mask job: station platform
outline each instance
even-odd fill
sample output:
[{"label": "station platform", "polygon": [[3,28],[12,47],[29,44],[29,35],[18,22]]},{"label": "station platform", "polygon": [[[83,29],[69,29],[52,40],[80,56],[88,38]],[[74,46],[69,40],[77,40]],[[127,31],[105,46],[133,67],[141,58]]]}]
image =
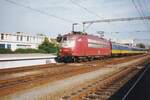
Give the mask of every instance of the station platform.
[{"label": "station platform", "polygon": [[39,65],[51,63],[55,63],[54,58],[57,56],[53,54],[41,54],[37,53],[35,54],[0,54],[0,69],[11,68],[22,67],[26,66]]},{"label": "station platform", "polygon": [[44,54],[37,53],[33,54],[0,54],[0,61],[11,60],[9,61],[14,60],[24,59],[28,59],[41,58],[45,58],[56,57],[56,55],[52,54]]}]

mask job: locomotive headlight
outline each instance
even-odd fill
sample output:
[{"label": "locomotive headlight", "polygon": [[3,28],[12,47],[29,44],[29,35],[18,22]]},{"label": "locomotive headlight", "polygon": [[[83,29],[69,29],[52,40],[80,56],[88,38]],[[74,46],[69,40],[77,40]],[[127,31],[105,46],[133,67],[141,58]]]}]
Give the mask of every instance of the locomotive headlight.
[{"label": "locomotive headlight", "polygon": [[62,52],[62,49],[60,49],[59,52]]}]

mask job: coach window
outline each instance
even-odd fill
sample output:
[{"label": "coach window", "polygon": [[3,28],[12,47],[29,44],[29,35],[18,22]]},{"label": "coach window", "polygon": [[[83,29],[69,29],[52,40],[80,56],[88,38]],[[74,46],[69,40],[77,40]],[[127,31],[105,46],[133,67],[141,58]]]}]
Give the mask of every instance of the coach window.
[{"label": "coach window", "polygon": [[1,40],[5,39],[4,38],[4,34],[1,34]]}]

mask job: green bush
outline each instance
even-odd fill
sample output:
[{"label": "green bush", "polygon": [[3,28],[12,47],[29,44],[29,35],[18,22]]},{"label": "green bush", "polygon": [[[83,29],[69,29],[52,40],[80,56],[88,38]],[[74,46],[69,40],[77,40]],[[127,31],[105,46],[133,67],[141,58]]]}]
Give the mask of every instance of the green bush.
[{"label": "green bush", "polygon": [[54,43],[50,43],[48,39],[49,38],[45,38],[42,44],[40,44],[38,48],[41,50],[43,50],[47,53],[57,53],[58,52],[58,48],[57,45],[56,47]]},{"label": "green bush", "polygon": [[41,49],[38,49],[39,53],[47,53],[47,52]]},{"label": "green bush", "polygon": [[10,49],[4,48],[0,48],[0,54],[7,54],[12,53],[14,52]]},{"label": "green bush", "polygon": [[9,54],[14,53],[18,54],[31,53],[56,53],[58,49],[57,48],[57,47],[48,48],[50,47],[47,48],[47,47],[43,49],[36,49],[30,48],[22,49],[24,48],[19,48],[14,51],[13,51],[10,49],[0,48],[0,54]]},{"label": "green bush", "polygon": [[45,46],[41,45],[40,47],[39,45],[39,50],[42,50],[46,52],[47,53],[57,53],[58,52],[58,48],[57,47]]},{"label": "green bush", "polygon": [[44,53],[44,51],[42,50],[30,48],[22,49],[24,48],[19,48],[17,49],[13,52],[18,53]]}]

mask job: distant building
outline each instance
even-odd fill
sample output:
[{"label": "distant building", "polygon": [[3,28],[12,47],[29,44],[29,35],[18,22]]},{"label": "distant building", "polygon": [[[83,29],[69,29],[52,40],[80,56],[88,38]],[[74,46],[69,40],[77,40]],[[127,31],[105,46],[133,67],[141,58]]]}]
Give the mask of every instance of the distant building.
[{"label": "distant building", "polygon": [[38,48],[38,45],[42,43],[43,42],[45,37],[47,37],[49,40],[50,42],[51,40],[50,36],[43,35],[41,34],[33,35],[22,32],[13,33],[9,33],[3,32],[4,33],[0,33],[0,48],[9,48],[14,51],[15,50],[18,48]]},{"label": "distant building", "polygon": [[133,40],[131,39],[125,39],[116,41],[118,43],[128,45],[133,47],[134,45],[133,44]]},{"label": "distant building", "polygon": [[150,39],[124,39],[126,40],[121,40],[115,41],[115,42],[127,45],[134,47],[136,47],[138,43],[139,44],[144,44],[146,48],[146,49],[150,48]]}]

